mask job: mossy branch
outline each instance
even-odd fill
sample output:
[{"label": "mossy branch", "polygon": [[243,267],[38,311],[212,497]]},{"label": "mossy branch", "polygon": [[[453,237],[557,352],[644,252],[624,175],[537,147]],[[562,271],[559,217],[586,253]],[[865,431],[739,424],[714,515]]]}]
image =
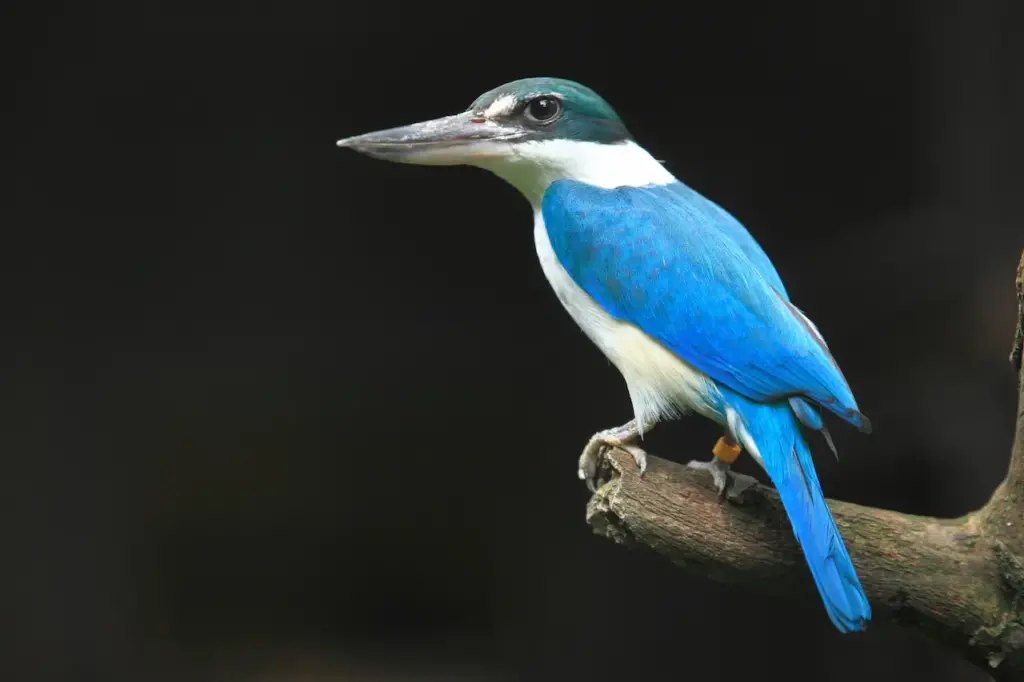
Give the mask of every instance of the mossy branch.
[{"label": "mossy branch", "polygon": [[[828,502],[873,606],[873,620],[887,619],[914,626],[988,671],[996,680],[1024,680],[1024,393],[1024,380],[1021,376],[1015,439],[1007,477],[982,509],[954,520],[921,517],[833,500]],[[595,532],[627,546],[650,548],[694,574],[729,583],[746,584],[776,591],[802,591],[815,599],[813,584],[777,493],[771,488],[756,484],[728,503],[717,495],[707,474],[648,454],[648,470],[641,480],[631,454],[615,449],[606,454],[600,486],[587,505],[587,520]],[[1019,374],[1024,343],[1024,254],[1017,275],[1019,314],[1011,360]]]}]

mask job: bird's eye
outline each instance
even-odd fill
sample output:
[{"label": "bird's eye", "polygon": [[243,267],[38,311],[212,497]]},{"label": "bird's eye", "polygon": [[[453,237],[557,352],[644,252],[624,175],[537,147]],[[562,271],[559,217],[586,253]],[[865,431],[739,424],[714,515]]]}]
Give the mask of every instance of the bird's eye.
[{"label": "bird's eye", "polygon": [[526,111],[528,117],[533,120],[540,123],[549,123],[555,119],[561,112],[562,108],[561,102],[556,98],[548,96],[543,96],[532,100],[527,106]]}]

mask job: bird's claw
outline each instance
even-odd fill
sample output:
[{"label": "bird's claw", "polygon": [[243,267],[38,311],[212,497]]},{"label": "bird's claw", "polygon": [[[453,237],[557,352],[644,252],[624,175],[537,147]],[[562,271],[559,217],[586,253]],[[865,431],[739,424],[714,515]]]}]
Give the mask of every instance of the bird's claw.
[{"label": "bird's claw", "polygon": [[578,475],[580,479],[584,481],[591,492],[596,492],[596,484],[597,474],[601,464],[605,451],[608,446],[602,442],[591,439],[585,447],[579,459],[578,468]]},{"label": "bird's claw", "polygon": [[707,471],[711,474],[714,486],[720,497],[729,499],[731,501],[738,501],[743,495],[746,490],[758,482],[755,478],[741,474],[737,474],[731,471],[731,465],[715,457],[709,461],[691,461],[686,464],[689,468]]},{"label": "bird's claw", "polygon": [[724,495],[728,486],[728,477],[730,466],[714,457],[709,461],[698,461],[696,460],[686,463],[689,468],[707,471],[712,477],[713,483],[716,490],[720,496]]},{"label": "bird's claw", "polygon": [[621,447],[632,455],[636,464],[639,469],[639,475],[642,479],[647,469],[647,461],[646,452],[638,446],[634,445],[622,445]]},{"label": "bird's claw", "polygon": [[617,447],[626,451],[632,456],[640,471],[641,478],[647,469],[647,459],[645,451],[631,442],[638,437],[638,432],[635,427],[635,420],[622,426],[599,432],[590,439],[579,458],[578,471],[579,478],[584,481],[591,492],[596,492],[598,475],[605,457],[609,449]]}]

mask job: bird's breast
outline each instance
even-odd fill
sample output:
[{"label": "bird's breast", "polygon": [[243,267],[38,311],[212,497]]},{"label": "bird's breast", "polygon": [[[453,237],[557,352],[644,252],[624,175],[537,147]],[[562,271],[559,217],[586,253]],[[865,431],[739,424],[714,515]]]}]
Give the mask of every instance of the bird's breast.
[{"label": "bird's breast", "polygon": [[722,418],[711,405],[718,403],[712,396],[714,392],[713,382],[704,374],[686,362],[634,324],[613,317],[576,283],[558,259],[551,244],[542,214],[538,209],[535,216],[534,239],[540,264],[545,275],[560,302],[581,329],[619,371],[626,381],[638,419],[669,417],[692,409],[712,419]]}]

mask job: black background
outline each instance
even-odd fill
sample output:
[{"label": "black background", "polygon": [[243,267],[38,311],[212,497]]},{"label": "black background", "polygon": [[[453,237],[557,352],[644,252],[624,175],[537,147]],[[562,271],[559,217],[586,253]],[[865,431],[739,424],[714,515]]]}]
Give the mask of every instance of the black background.
[{"label": "black background", "polygon": [[[141,2],[9,7],[5,194],[0,269],[4,314],[0,431],[4,466],[5,659],[23,680],[688,680],[739,680],[757,676],[818,680],[982,680],[985,676],[915,634],[878,621],[863,635],[839,636],[812,592],[790,601],[688,577],[659,558],[627,551],[593,535],[583,521],[587,490],[575,477],[576,455],[591,433],[631,417],[624,382],[558,305],[536,263],[529,206],[512,188],[482,170],[391,165],[334,148],[338,138],[460,111],[480,93],[513,78],[546,75],[579,79],[610,100],[638,140],[683,180],[739,216],[772,256],[794,299],[822,329],[876,431],[866,437],[832,419],[841,461],[819,452],[819,475],[829,496],[921,514],[955,516],[982,505],[1006,471],[1015,407],[1014,377],[1006,360],[1014,322],[1013,275],[1021,244],[1021,5],[1014,2],[778,2],[579,5],[544,3]],[[679,461],[708,456],[718,432],[697,417],[652,432],[648,449]]]}]

